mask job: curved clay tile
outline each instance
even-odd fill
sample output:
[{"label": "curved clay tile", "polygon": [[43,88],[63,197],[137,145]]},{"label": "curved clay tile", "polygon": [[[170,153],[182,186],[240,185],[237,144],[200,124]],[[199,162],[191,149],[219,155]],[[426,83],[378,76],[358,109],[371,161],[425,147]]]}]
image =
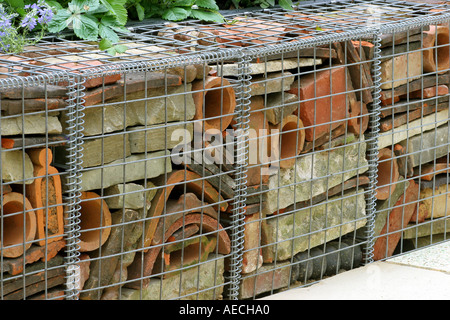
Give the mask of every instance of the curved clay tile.
[{"label": "curved clay tile", "polygon": [[[25,250],[29,249],[31,245],[31,241],[35,239],[37,226],[36,219],[36,215],[31,204],[28,199],[21,194],[16,192],[10,192],[3,195],[3,205],[1,211],[2,218],[0,223],[0,227],[2,231],[2,242],[0,242],[0,255],[9,258],[15,258],[21,256]],[[24,220],[24,207],[26,211],[26,215]],[[24,236],[26,241],[24,244]]]},{"label": "curved clay tile", "polygon": [[146,224],[144,232],[144,247],[148,247],[152,244],[152,240],[155,234],[157,226],[159,221],[159,217],[163,215],[165,211],[166,203],[173,189],[178,185],[186,185],[186,190],[194,193],[200,198],[204,197],[204,200],[209,203],[219,205],[220,211],[224,211],[227,209],[228,205],[223,198],[213,186],[206,180],[196,173],[186,170],[176,170],[178,171],[173,171],[167,175],[167,181],[164,175],[155,181],[155,185],[166,186],[159,189],[151,202],[151,206],[147,214],[147,218],[151,218]]},{"label": "curved clay tile", "polygon": [[[221,254],[229,254],[231,250],[230,247],[231,243],[228,235],[217,219],[217,213],[213,214],[211,211],[212,207],[198,206],[203,203],[192,194],[187,194],[181,197],[178,201],[170,203],[170,209],[175,211],[166,211],[166,217],[174,216],[173,218],[159,219],[155,240],[162,244],[162,230],[164,230],[164,240],[170,242],[186,239],[193,235],[190,231],[192,226],[196,226],[195,231],[198,230],[199,234],[206,234],[210,237],[217,237],[217,251]],[[154,265],[163,246],[161,245],[153,245],[146,253],[138,252],[133,262],[128,269],[128,279],[136,279],[151,276]],[[141,281],[138,281],[127,284],[127,287],[134,288],[139,288],[148,284],[151,279],[145,278]],[[178,232],[183,229],[186,232]]]},{"label": "curved clay tile", "polygon": [[219,77],[209,76],[203,81],[197,81],[192,83],[192,96],[195,104],[196,112],[194,118],[196,120],[204,120],[204,130],[217,129],[223,131],[227,128],[233,119],[236,103],[235,91],[227,79]]},{"label": "curved clay tile", "polygon": [[110,211],[104,199],[101,199],[99,195],[94,192],[82,192],[80,198],[82,201],[80,204],[80,226],[82,231],[80,235],[79,251],[82,252],[92,251],[97,249],[106,242],[110,234],[111,230],[112,219]]}]

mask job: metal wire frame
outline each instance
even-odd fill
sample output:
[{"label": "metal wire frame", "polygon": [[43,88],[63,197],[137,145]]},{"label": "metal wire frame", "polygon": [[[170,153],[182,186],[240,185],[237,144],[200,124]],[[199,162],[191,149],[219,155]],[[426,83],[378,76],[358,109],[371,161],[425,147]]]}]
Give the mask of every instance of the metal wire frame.
[{"label": "metal wire frame", "polygon": [[[295,49],[305,48],[321,44],[327,44],[330,40],[339,41],[350,39],[362,30],[369,36],[378,33],[408,29],[413,26],[420,25],[424,25],[433,21],[442,21],[447,19],[446,13],[438,13],[432,14],[432,18],[427,20],[421,17],[424,5],[418,6],[418,12],[413,14],[417,19],[409,21],[405,23],[395,24],[389,24],[392,20],[381,21],[385,23],[380,30],[371,31],[373,27],[368,28],[364,27],[355,31],[354,25],[347,24],[342,27],[335,21],[328,22],[323,26],[329,27],[335,31],[338,26],[345,31],[338,35],[316,29],[317,23],[302,29],[309,32],[313,31],[316,37],[315,40],[303,39],[297,44],[282,45],[276,48],[276,41],[268,40],[269,44],[275,45],[272,51],[268,50],[262,54],[277,54],[283,52],[295,51]],[[80,85],[89,78],[94,78],[100,75],[103,76],[110,74],[127,72],[155,70],[162,70],[170,66],[175,66],[182,65],[186,63],[183,59],[175,58],[169,56],[159,61],[153,60],[149,60],[145,62],[135,62],[130,58],[127,62],[127,58],[123,58],[121,62],[114,65],[115,66],[100,67],[93,69],[89,66],[86,66],[86,70],[82,70],[82,76],[73,81],[74,88]],[[255,48],[261,44],[255,44],[252,40],[244,38],[243,42],[247,45],[244,51],[240,47],[229,50],[221,48],[220,54],[229,55],[228,57],[238,57],[242,59],[243,55],[248,58],[250,56],[260,56],[265,49]],[[82,123],[77,120],[82,119],[82,115],[78,113],[73,119],[76,119],[71,122],[74,126],[73,133],[76,137],[73,141],[78,147],[72,154],[71,159],[77,159],[82,154],[81,149],[82,137],[78,136]],[[214,60],[217,54],[206,49],[213,51],[217,47],[209,48],[199,47],[201,52],[199,56],[198,52],[192,54],[194,61],[205,61],[203,57],[207,56],[207,59]],[[79,90],[75,90],[72,97],[78,101],[72,105],[76,113],[83,111],[78,108],[82,108],[82,104],[81,100],[81,95]],[[244,181],[245,169],[239,168],[242,176],[242,192],[239,196],[238,201],[242,203],[245,197],[245,185]],[[244,88],[250,79],[244,71],[241,75]],[[388,2],[394,4],[399,7],[401,12],[407,11],[408,5],[399,4],[395,2]],[[78,171],[80,164],[75,161],[73,168],[70,172],[74,173]],[[318,3],[311,7],[311,13],[318,9],[323,9]],[[242,70],[246,70],[248,61],[241,60]],[[372,111],[373,117],[373,123],[377,122],[376,118],[377,112],[376,108]],[[340,4],[334,3],[327,9],[338,9]],[[271,19],[277,18],[283,15],[280,10],[277,15],[271,15]],[[367,21],[354,20],[353,23],[364,25]],[[256,40],[267,40],[267,35],[260,35]],[[242,218],[243,208],[237,215],[237,221]],[[242,110],[244,120],[248,111],[244,107]],[[149,38],[145,39],[139,38],[141,36],[137,36],[144,44],[144,51],[146,47],[145,41]],[[48,72],[48,65],[39,69]],[[385,5],[386,1],[370,3],[376,4],[380,3]],[[247,98],[242,98],[244,106]],[[54,76],[54,72],[52,69],[49,74]],[[7,83],[14,83],[14,80],[8,80]],[[345,3],[343,9],[347,8],[348,3]],[[141,33],[141,27],[135,28]],[[236,222],[235,226],[239,226],[241,222]],[[284,38],[280,41],[287,41],[287,38]],[[169,47],[165,49],[168,51],[173,47]],[[164,45],[165,38],[160,45]],[[183,43],[182,48],[187,47]],[[238,241],[237,246],[242,245]],[[76,217],[70,218],[75,221]],[[320,28],[325,29],[321,24]],[[233,42],[229,46],[233,47]],[[72,177],[76,180],[76,175]],[[76,203],[71,206],[76,207]],[[237,256],[237,261],[241,258]],[[254,23],[251,27],[255,27]],[[245,159],[243,166],[245,167]],[[75,182],[76,186],[79,182]],[[242,232],[238,229],[238,233]],[[77,230],[73,229],[74,233]],[[238,268],[236,273],[239,273]],[[94,59],[90,57],[87,59]],[[104,58],[107,60],[110,58]],[[194,60],[198,58],[200,60]]]},{"label": "metal wire frame", "polygon": [[[2,93],[7,92],[18,93],[22,97],[16,98],[19,106],[12,109],[4,109],[12,115],[2,115],[3,123],[9,119],[21,122],[21,128],[25,129],[25,113],[29,116],[45,116],[45,132],[39,137],[31,138],[23,131],[11,139],[7,136],[2,136],[2,154],[9,152],[22,152],[22,180],[10,181],[14,184],[2,182],[2,193],[1,204],[3,209],[6,203],[5,194],[13,190],[23,194],[23,219],[24,231],[23,252],[32,244],[40,241],[45,243],[40,245],[42,250],[43,269],[30,269],[26,268],[27,261],[23,258],[21,268],[18,264],[20,259],[8,266],[5,257],[1,256],[2,270],[10,269],[11,277],[2,272],[1,291],[2,299],[24,299],[36,292],[26,283],[34,284],[38,278],[45,282],[45,288],[39,294],[45,299],[73,298],[79,280],[74,272],[78,263],[77,256],[77,177],[79,169],[77,165],[77,151],[80,147],[80,142],[78,138],[78,122],[82,120],[77,109],[77,103],[83,89],[81,84],[77,84],[74,76],[68,72],[55,72],[51,74],[46,74],[35,70],[28,65],[21,62],[11,62],[11,57],[7,57],[7,69],[0,81],[0,86]],[[25,174],[25,157],[29,159],[25,151],[31,148],[45,148],[45,163],[49,164],[50,150],[59,145],[65,145],[70,152],[64,164],[67,170],[54,174],[49,172],[46,167],[44,176],[34,175],[33,179],[41,179],[45,194],[49,194],[50,185],[54,185],[53,178],[65,177],[69,187],[63,194],[62,203],[53,205],[46,199],[42,207],[37,207],[30,211],[25,205],[28,196],[25,184],[30,182]],[[56,235],[49,235],[49,231],[46,227],[43,240],[37,237],[29,242],[25,238],[25,231],[27,223],[26,214],[34,214],[35,209],[43,210],[44,224],[49,218],[49,211],[64,205],[64,230],[59,230],[65,242],[65,253],[64,260],[58,264],[49,262],[50,254],[54,256],[50,244]],[[70,116],[67,135],[49,136],[48,125],[48,117],[51,112],[67,112]],[[68,83],[67,92],[69,98],[66,106],[50,107],[50,99],[47,95],[46,88],[58,83]],[[24,100],[25,92],[39,88],[44,92],[43,98],[45,105],[36,111],[27,109]],[[67,289],[53,291],[49,289],[59,283],[65,285]],[[1,219],[3,245],[4,227],[8,214],[2,214]],[[60,281],[61,268],[65,269],[64,282]],[[15,279],[15,285],[7,289],[2,285],[8,282],[10,286]],[[20,271],[14,271],[14,265],[18,266]],[[8,247],[4,244],[2,250]]]},{"label": "metal wire frame", "polygon": [[[423,71],[419,80],[412,69],[398,77],[404,84],[399,87],[392,81],[385,81],[385,84],[394,83],[392,90],[384,88],[383,94],[391,96],[381,109],[383,116],[381,122],[385,128],[380,134],[381,148],[392,142],[392,160],[385,160],[397,164],[399,175],[405,179],[397,182],[395,178],[385,180],[393,199],[390,203],[383,205],[379,211],[380,218],[386,219],[386,227],[378,226],[374,235],[375,260],[382,260],[446,240],[448,236],[447,217],[447,200],[442,198],[449,192],[445,182],[446,169],[439,170],[436,166],[437,160],[443,153],[447,154],[444,158],[448,158],[448,132],[445,128],[448,123],[448,93],[426,93],[431,87],[448,86],[448,66],[443,65],[443,69],[432,71],[427,64],[426,51],[433,50],[432,57],[436,62],[446,57],[449,44],[445,37],[437,39],[431,43],[425,38],[438,34],[431,28],[448,28],[448,19],[425,25],[419,25],[414,28],[392,33],[393,39],[405,38],[405,44],[392,44],[383,48],[380,58],[382,62],[390,59],[406,57],[406,65],[413,65],[414,55],[423,55],[420,67]],[[431,217],[422,217],[427,202],[431,202]],[[403,115],[406,121],[403,125],[394,123]],[[385,123],[391,120],[393,124],[391,130],[387,130]],[[398,98],[398,92],[405,90],[403,97]],[[444,186],[445,191],[438,191],[438,187]],[[431,163],[428,154],[434,155]],[[432,190],[431,194],[426,194],[427,190]],[[408,53],[402,52],[405,46]],[[439,211],[437,204],[442,206]]]}]

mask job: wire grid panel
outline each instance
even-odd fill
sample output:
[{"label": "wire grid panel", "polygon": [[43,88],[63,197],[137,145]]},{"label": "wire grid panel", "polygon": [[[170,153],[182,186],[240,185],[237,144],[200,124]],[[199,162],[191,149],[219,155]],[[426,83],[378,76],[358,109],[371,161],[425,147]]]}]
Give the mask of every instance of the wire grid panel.
[{"label": "wire grid panel", "polygon": [[[223,299],[231,282],[229,274],[236,250],[233,246],[234,219],[241,209],[235,198],[236,185],[235,132],[234,127],[238,123],[239,101],[238,79],[226,79],[216,75],[223,63],[218,58],[215,63],[195,62],[178,58],[169,66],[163,64],[151,65],[151,60],[162,58],[153,52],[155,46],[140,39],[139,50],[130,49],[124,59],[135,59],[136,63],[116,61],[106,58],[100,68],[85,68],[81,71],[86,77],[83,101],[82,155],[80,217],[80,259],[90,264],[90,272],[80,292],[80,299]],[[97,53],[88,60],[101,59],[102,53]],[[147,58],[148,66],[141,62]],[[76,55],[82,57],[86,52]]]},{"label": "wire grid panel", "polygon": [[446,240],[448,239],[448,170],[449,140],[448,136],[449,102],[448,88],[449,84],[449,25],[448,20],[443,23],[435,23],[384,35],[381,39],[381,109],[378,174],[380,178],[377,190],[377,213],[374,232],[374,260],[379,260]]},{"label": "wire grid panel", "polygon": [[[35,299],[59,299],[70,298],[74,292],[66,288],[73,286],[75,278],[69,278],[74,273],[68,271],[66,267],[76,262],[76,235],[73,227],[76,219],[74,215],[76,190],[75,177],[76,123],[74,113],[76,100],[81,87],[77,85],[73,76],[66,72],[56,72],[50,75],[44,69],[34,67],[35,58],[44,56],[48,53],[59,54],[61,48],[56,45],[48,46],[46,53],[40,54],[37,47],[28,47],[23,53],[16,55],[1,54],[0,80],[1,126],[1,164],[2,178],[1,183],[0,252],[1,268],[0,295],[2,300]],[[61,161],[61,166],[56,165],[55,152],[57,148],[67,149],[69,156]],[[64,124],[64,118],[71,120]],[[67,186],[63,181],[70,182]]]},{"label": "wire grid panel", "polygon": [[273,55],[269,54],[255,60],[249,65],[252,71],[249,125],[249,152],[247,206],[245,221],[242,281],[239,297],[243,299],[252,298],[294,285],[305,284],[336,273],[343,269],[355,268],[363,262],[363,246],[367,239],[357,235],[357,231],[365,226],[372,213],[365,210],[372,195],[371,181],[368,176],[371,168],[368,159],[370,141],[365,136],[370,124],[373,85],[371,74],[371,60],[366,58],[362,44],[366,41],[357,37],[353,39]]}]

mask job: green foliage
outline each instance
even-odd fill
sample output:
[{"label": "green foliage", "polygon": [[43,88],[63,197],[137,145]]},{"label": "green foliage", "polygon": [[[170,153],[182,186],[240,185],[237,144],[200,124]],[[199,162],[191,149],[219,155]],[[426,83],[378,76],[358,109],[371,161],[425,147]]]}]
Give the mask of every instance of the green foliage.
[{"label": "green foliage", "polygon": [[277,4],[281,6],[283,8],[287,10],[292,10],[293,3],[292,0],[277,0],[279,1],[271,0],[226,0],[228,1],[224,1],[224,3],[221,7],[221,9],[225,9],[231,6],[232,5],[236,8],[240,8],[253,7],[258,6],[262,8],[267,8],[275,6]]},{"label": "green foliage", "polygon": [[[99,41],[99,48],[113,54],[125,51],[124,45],[119,45],[120,34],[129,32],[125,27],[128,20],[142,20],[150,18],[160,18],[170,21],[182,21],[188,19],[195,19],[203,21],[221,23],[225,22],[223,16],[219,13],[219,9],[227,9],[232,5],[236,8],[242,8],[256,6],[267,8],[277,4],[286,9],[292,9],[292,0],[227,0],[223,1],[217,0],[44,0],[52,9],[54,15],[48,27],[48,32],[57,33],[71,29],[78,38],[90,41]],[[19,14],[24,16],[24,5],[37,2],[32,0],[0,0],[0,2],[5,2]]]},{"label": "green foliage", "polygon": [[224,20],[221,14],[218,12],[219,8],[217,5],[215,0],[128,0],[127,7],[130,13],[134,15],[137,19],[141,20],[148,18],[160,18],[171,21],[181,21],[190,18],[214,22],[223,22]]}]

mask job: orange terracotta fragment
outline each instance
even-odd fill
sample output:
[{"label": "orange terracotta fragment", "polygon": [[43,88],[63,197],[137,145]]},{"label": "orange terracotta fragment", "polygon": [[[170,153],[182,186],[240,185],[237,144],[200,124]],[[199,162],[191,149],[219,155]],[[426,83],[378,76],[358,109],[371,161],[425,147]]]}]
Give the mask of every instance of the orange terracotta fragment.
[{"label": "orange terracotta fragment", "polygon": [[82,252],[92,251],[97,249],[106,242],[110,234],[112,220],[110,211],[106,203],[99,195],[94,192],[82,192],[80,198],[82,200],[80,203],[80,228],[81,226],[80,236],[79,251]]},{"label": "orange terracotta fragment", "polygon": [[[31,241],[35,238],[37,226],[36,221],[36,215],[31,204],[28,199],[21,194],[16,192],[10,192],[3,195],[3,204],[1,212],[2,218],[0,221],[0,230],[3,242],[0,242],[0,253],[3,257],[10,258],[16,258],[24,254],[25,251],[30,248],[32,244]],[[24,244],[24,237],[26,242]]]},{"label": "orange terracotta fragment", "polygon": [[404,194],[398,199],[389,215],[389,217],[385,225],[380,234],[381,236],[376,241],[374,245],[374,260],[380,260],[392,256],[397,245],[402,235],[402,231],[406,226],[416,211],[418,197],[419,195],[419,185],[410,179],[410,183]]},{"label": "orange terracotta fragment", "polygon": [[263,112],[264,104],[264,100],[262,96],[252,96],[250,105],[249,128],[249,167],[247,173],[247,185],[250,186],[267,183],[268,179],[268,175],[265,176],[263,168],[268,168],[267,160],[263,158],[261,152],[266,152],[269,150],[260,150],[265,147],[270,148],[270,144],[267,144],[268,139],[267,135],[269,132],[269,123]]},{"label": "orange terracotta fragment", "polygon": [[[155,243],[145,252],[138,252],[133,262],[128,269],[128,279],[135,279],[150,276],[153,272],[155,262],[160,254],[162,248],[161,244],[186,239],[192,236],[194,232],[208,233],[208,236],[216,237],[217,241],[217,252],[223,254],[229,254],[231,242],[226,232],[217,220],[217,213],[209,206],[205,206],[192,192],[181,196],[178,200],[168,200],[167,205],[167,210],[164,219],[159,219],[157,229],[157,236],[155,236]],[[146,287],[151,279],[146,278],[125,285],[128,287],[138,289],[142,286]],[[170,263],[170,257],[166,257],[168,264]],[[195,229],[190,228],[194,225],[198,227]]]},{"label": "orange terracotta fragment", "polygon": [[218,204],[214,207],[218,207],[220,211],[224,211],[227,209],[228,205],[223,198],[213,186],[206,180],[196,173],[186,170],[176,170],[178,171],[173,171],[167,175],[167,181],[163,175],[155,182],[155,185],[161,186],[151,202],[151,206],[147,214],[147,218],[151,218],[146,224],[143,235],[144,239],[144,247],[148,247],[155,241],[153,241],[159,220],[165,211],[167,201],[173,189],[178,186],[186,187],[187,192],[191,192],[195,194],[200,198],[211,204]]},{"label": "orange terracotta fragment", "polygon": [[384,148],[379,151],[378,160],[378,180],[376,192],[376,198],[379,200],[384,200],[388,198],[394,192],[397,182],[399,178],[399,174],[397,162],[396,158],[393,158],[391,149],[387,148]]},{"label": "orange terracotta fragment", "polygon": [[428,50],[423,50],[423,69],[425,73],[432,72],[437,72],[440,74],[447,72],[450,66],[449,49],[449,28],[445,26],[440,25],[436,26],[435,25],[431,25],[428,31],[423,32],[424,37],[423,42],[423,48]]},{"label": "orange terracotta fragment", "polygon": [[359,101],[350,101],[349,119],[347,120],[348,130],[353,133],[358,135],[362,135],[367,130],[369,121],[368,110],[366,104]]},{"label": "orange terracotta fragment", "polygon": [[[436,86],[425,88],[421,90],[414,91],[409,94],[409,98],[412,99],[421,98],[425,99],[434,97],[439,96],[447,95],[449,92],[448,86],[446,85],[438,85],[440,86]],[[400,97],[402,98],[400,99],[406,99],[406,95],[404,95]]]},{"label": "orange terracotta fragment", "polygon": [[52,161],[52,154],[51,149],[43,148],[37,149],[29,149],[28,154],[34,166],[33,176],[36,177],[32,184],[26,185],[26,194],[31,204],[35,209],[37,221],[37,234],[38,244],[43,246],[48,243],[60,240],[64,237],[63,204],[61,182],[60,176],[58,170],[50,165]]},{"label": "orange terracotta fragment", "polygon": [[196,110],[194,118],[196,120],[204,120],[203,122],[204,130],[215,129],[223,131],[229,126],[234,116],[234,112],[236,105],[236,100],[234,88],[232,87],[227,79],[219,77],[208,76],[202,81],[196,81],[192,83],[192,94]]},{"label": "orange terracotta fragment", "polygon": [[305,137],[306,141],[314,141],[339,126],[347,117],[346,80],[346,69],[343,65],[342,67],[322,70],[312,73],[300,77],[300,88],[295,81],[290,93],[297,94],[299,89],[301,103],[299,116],[302,121],[305,128]]},{"label": "orange terracotta fragment", "polygon": [[[279,135],[274,135],[270,136],[270,146],[276,145],[278,149],[278,153],[280,161],[280,168],[291,168],[295,165],[296,158],[294,158],[302,152],[305,141],[305,132],[302,120],[297,115],[289,115],[284,117],[281,123],[277,126],[271,125],[271,129],[279,129]],[[275,145],[271,142],[275,139]]]}]

